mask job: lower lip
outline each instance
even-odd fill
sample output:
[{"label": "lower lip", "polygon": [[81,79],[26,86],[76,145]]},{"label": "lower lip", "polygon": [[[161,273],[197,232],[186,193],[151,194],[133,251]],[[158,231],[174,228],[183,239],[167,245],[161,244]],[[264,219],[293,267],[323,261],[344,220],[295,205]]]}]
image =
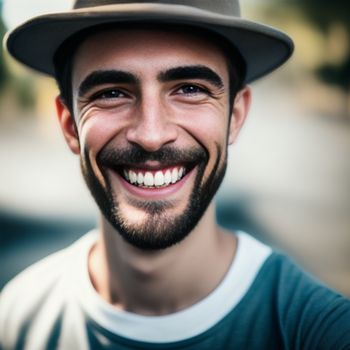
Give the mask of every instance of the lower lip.
[{"label": "lower lip", "polygon": [[192,170],[184,176],[181,180],[174,184],[169,185],[165,187],[157,188],[147,188],[135,186],[126,181],[122,176],[118,174],[118,175],[121,180],[122,185],[127,189],[127,191],[136,196],[141,197],[148,199],[162,199],[172,195],[181,189],[188,180],[193,171]]}]

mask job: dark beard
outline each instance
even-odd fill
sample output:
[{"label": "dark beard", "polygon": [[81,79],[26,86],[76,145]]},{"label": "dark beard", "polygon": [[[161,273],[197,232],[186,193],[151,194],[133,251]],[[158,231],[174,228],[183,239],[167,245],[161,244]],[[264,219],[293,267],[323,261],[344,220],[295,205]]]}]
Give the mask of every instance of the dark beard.
[{"label": "dark beard", "polygon": [[[226,170],[227,151],[223,164],[219,167],[222,151],[217,144],[217,156],[213,170],[207,180],[202,183],[204,173],[209,157],[206,151],[201,147],[183,151],[166,146],[155,152],[147,152],[137,145],[133,145],[126,149],[118,150],[105,148],[98,154],[97,163],[107,183],[107,190],[104,189],[93,172],[87,149],[85,149],[85,161],[81,163],[82,172],[89,189],[103,215],[128,243],[143,250],[155,250],[164,249],[180,242],[193,230],[206,210],[222,181]],[[161,162],[163,166],[185,163],[197,164],[197,172],[192,191],[186,208],[183,213],[175,217],[169,217],[166,210],[173,205],[170,201],[131,201],[128,203],[148,213],[148,219],[137,227],[129,225],[123,217],[119,209],[118,198],[114,198],[111,182],[106,169],[114,169],[119,166],[124,165],[140,164],[148,160],[153,160]]]}]

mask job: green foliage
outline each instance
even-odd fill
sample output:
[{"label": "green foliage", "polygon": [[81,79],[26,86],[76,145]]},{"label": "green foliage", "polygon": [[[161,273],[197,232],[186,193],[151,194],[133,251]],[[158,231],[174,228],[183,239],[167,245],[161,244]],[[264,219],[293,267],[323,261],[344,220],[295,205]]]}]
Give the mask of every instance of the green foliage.
[{"label": "green foliage", "polygon": [[337,22],[342,24],[350,30],[350,2],[347,0],[331,0],[333,1],[325,0],[289,0],[288,2],[293,4],[298,7],[302,9],[305,14],[321,29],[326,30],[331,23]]},{"label": "green foliage", "polygon": [[21,108],[26,109],[33,107],[35,100],[35,91],[33,88],[33,80],[29,77],[16,77],[12,76],[6,66],[4,59],[3,45],[2,44],[3,38],[6,32],[6,29],[2,19],[1,13],[1,9],[2,1],[0,0],[0,91],[6,87],[10,87],[14,92],[18,103]]},{"label": "green foliage", "polygon": [[[326,34],[330,27],[335,24],[340,25],[347,31],[349,38],[350,36],[350,0],[283,0],[273,0],[274,6],[278,6],[282,8],[287,6],[298,9],[321,31]],[[347,56],[341,64],[337,66],[329,64],[326,64],[318,69],[315,73],[326,83],[336,85],[346,91],[350,91],[350,52],[348,52]]]},{"label": "green foliage", "polygon": [[3,51],[2,44],[3,37],[5,33],[5,28],[4,24],[2,20],[1,13],[1,1],[0,3],[0,91],[3,86],[4,86],[6,81],[8,77],[6,67],[5,67]]},{"label": "green foliage", "polygon": [[15,88],[17,101],[20,107],[25,110],[31,109],[35,104],[36,96],[35,89],[33,89],[33,81],[31,77],[23,77],[25,78],[17,79],[13,79],[12,84]]},{"label": "green foliage", "polygon": [[325,82],[329,84],[336,85],[345,91],[350,91],[350,54],[346,60],[343,64],[338,66],[330,65],[325,65],[320,68],[316,71],[317,75]]}]

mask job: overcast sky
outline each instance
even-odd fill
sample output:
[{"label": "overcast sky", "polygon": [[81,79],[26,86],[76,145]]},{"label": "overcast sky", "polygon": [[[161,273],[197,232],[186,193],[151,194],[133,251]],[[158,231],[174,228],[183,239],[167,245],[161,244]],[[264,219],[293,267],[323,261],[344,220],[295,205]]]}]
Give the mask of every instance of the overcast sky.
[{"label": "overcast sky", "polygon": [[5,23],[8,28],[12,28],[17,25],[34,16],[46,13],[63,11],[67,9],[71,8],[72,0],[2,0],[3,4],[3,16]]}]

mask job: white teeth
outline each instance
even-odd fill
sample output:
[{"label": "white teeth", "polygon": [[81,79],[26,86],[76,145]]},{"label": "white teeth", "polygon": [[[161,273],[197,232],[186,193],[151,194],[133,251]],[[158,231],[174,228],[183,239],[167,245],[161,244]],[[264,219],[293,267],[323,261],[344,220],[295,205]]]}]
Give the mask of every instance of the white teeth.
[{"label": "white teeth", "polygon": [[164,176],[164,181],[166,185],[170,184],[172,179],[171,173],[170,170],[167,170]]},{"label": "white teeth", "polygon": [[154,184],[154,179],[152,173],[148,172],[146,172],[144,176],[144,185],[147,186],[153,186]]},{"label": "white teeth", "polygon": [[182,166],[179,170],[178,175],[178,176],[179,181],[182,177],[184,173],[184,169]]},{"label": "white teeth", "polygon": [[177,168],[174,168],[171,175],[172,179],[171,183],[172,181],[173,185],[176,181],[177,183],[178,177],[178,172]]},{"label": "white teeth", "polygon": [[173,184],[179,181],[184,176],[185,172],[185,167],[180,167],[178,168],[174,168],[171,170],[167,169],[165,173],[159,169],[155,174],[149,171],[145,173],[141,172],[136,172],[132,170],[128,171],[124,170],[124,175],[125,179],[129,181],[132,184],[136,184],[140,186],[151,187],[159,187],[166,186],[170,184]]},{"label": "white teeth", "polygon": [[129,171],[129,178],[131,183],[136,183],[137,181],[137,176],[135,172],[131,171]]},{"label": "white teeth", "polygon": [[164,176],[162,172],[161,171],[157,171],[154,177],[154,185],[157,186],[163,186],[164,184]]},{"label": "white teeth", "polygon": [[140,185],[142,185],[144,181],[144,177],[142,173],[140,172],[139,171],[137,178],[137,183]]}]

